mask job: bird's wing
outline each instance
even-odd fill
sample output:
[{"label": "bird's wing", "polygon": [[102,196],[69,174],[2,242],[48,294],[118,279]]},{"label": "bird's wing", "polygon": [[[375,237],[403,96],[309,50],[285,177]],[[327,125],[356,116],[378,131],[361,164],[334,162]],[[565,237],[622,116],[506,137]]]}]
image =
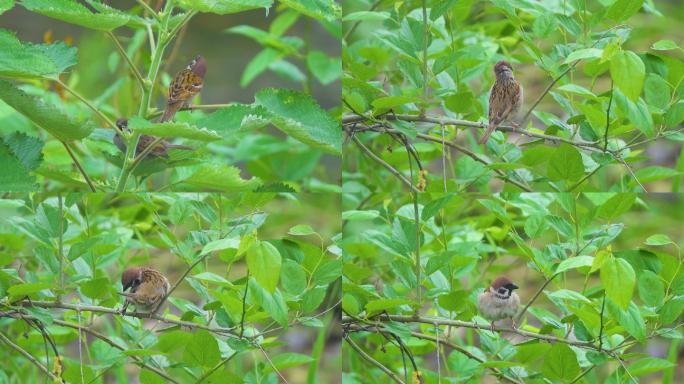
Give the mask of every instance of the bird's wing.
[{"label": "bird's wing", "polygon": [[176,75],[169,88],[168,105],[175,104],[175,103],[187,101],[199,93],[203,86],[203,78],[187,69],[184,69]]}]

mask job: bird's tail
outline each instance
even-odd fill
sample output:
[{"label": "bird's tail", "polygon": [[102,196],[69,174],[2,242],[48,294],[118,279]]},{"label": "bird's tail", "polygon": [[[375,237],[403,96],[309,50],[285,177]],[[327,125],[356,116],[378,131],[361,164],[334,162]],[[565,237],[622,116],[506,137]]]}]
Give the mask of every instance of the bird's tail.
[{"label": "bird's tail", "polygon": [[497,126],[492,124],[490,124],[487,128],[483,136],[478,140],[478,144],[485,144],[488,140],[492,133],[493,133]]},{"label": "bird's tail", "polygon": [[162,116],[159,121],[160,123],[172,120],[178,110],[182,104],[183,103],[176,103],[174,104],[168,104]]}]

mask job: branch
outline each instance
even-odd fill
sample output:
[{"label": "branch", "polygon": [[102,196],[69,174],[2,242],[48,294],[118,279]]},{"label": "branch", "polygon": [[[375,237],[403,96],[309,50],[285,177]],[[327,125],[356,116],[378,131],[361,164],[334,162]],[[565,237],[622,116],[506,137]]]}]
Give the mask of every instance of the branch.
[{"label": "branch", "polygon": [[397,170],[376,155],[368,148],[353,134],[349,135],[353,141],[358,145],[366,155],[384,167],[406,185],[412,192],[416,193],[421,192],[413,186],[411,182],[407,179]]},{"label": "branch", "polygon": [[[501,327],[496,327],[492,328],[490,325],[480,324],[469,322],[431,317],[421,316],[391,315],[378,315],[374,320],[386,322],[391,321],[406,323],[420,323],[434,325],[444,325],[467,328],[478,329],[488,331],[494,330],[499,332],[516,334],[523,337],[531,338],[553,342],[563,343],[574,346],[587,349],[598,350],[598,346],[590,342],[577,341],[548,335],[535,333],[513,328]],[[342,316],[342,324],[348,324],[363,321],[347,316]],[[601,352],[609,352],[605,350]]]},{"label": "branch", "polygon": [[524,124],[527,120],[532,112],[541,101],[550,91],[553,86],[571,70],[582,60],[576,60],[576,61],[552,81],[545,89],[532,106],[527,112],[521,120],[521,126],[524,126]]},{"label": "branch", "polygon": [[91,190],[91,192],[96,192],[96,188],[95,187],[82,166],[67,143],[65,141],[61,141],[61,142],[72,159],[77,168],[84,178],[84,179]]},{"label": "branch", "polygon": [[525,313],[527,310],[532,304],[539,296],[542,292],[555,277],[559,275],[557,273],[546,279],[542,286],[540,287],[534,295],[525,306],[522,311],[518,314],[514,320],[519,323],[519,321]]},{"label": "branch", "polygon": [[114,34],[110,31],[108,31],[107,34],[113,41],[120,54],[121,54],[131,69],[134,75],[143,89],[147,86],[142,76],[135,65],[130,58],[127,53]]},{"label": "branch", "polygon": [[[441,339],[436,336],[426,334],[412,331],[411,334],[414,337],[435,342],[437,343],[444,344],[474,360],[484,364],[486,361],[459,345],[447,339]],[[349,328],[355,331],[375,332],[384,333],[392,333],[387,330],[377,327],[365,327],[355,324]],[[487,367],[496,375],[512,383],[521,384],[520,382],[507,376],[497,368],[491,367]]]},{"label": "branch", "polygon": [[60,383],[63,381],[51,372],[34,357],[29,353],[14,343],[2,333],[0,331],[0,340],[6,344],[10,347],[18,352],[35,365],[46,375],[55,383]]},{"label": "branch", "polygon": [[[112,340],[98,332],[82,326],[57,319],[53,319],[53,323],[83,331],[92,335],[102,340],[113,347],[122,351],[126,351],[126,348],[118,344]],[[155,373],[164,378],[170,382],[175,383],[179,383],[169,376],[163,371],[155,367],[149,365],[144,362],[140,357],[133,355],[129,356],[138,363],[141,367],[149,370]],[[23,316],[31,318],[31,316],[27,316]]]},{"label": "branch", "polygon": [[101,118],[110,126],[116,130],[121,134],[123,133],[121,129],[117,127],[115,123],[105,115],[91,103],[86,99],[59,79],[54,79],[54,81],[82,102],[87,106]]},{"label": "branch", "polygon": [[[15,303],[18,305],[29,307],[56,308],[87,312],[110,314],[116,316],[122,316],[120,312],[113,308],[105,307],[63,303],[48,301],[25,300]],[[151,313],[126,313],[126,316],[141,318],[151,318],[167,324],[173,324],[184,327],[202,329],[214,333],[237,339],[240,338],[233,332],[234,328],[212,327],[187,321],[171,319],[163,316]],[[255,334],[255,337],[260,336]]]},{"label": "branch", "polygon": [[[414,115],[402,114],[387,114],[382,117],[386,120],[399,120],[411,122],[419,122],[428,123],[436,125],[445,125],[462,126],[483,129],[487,127],[487,123],[455,119],[443,117],[435,117]],[[528,131],[523,129],[510,126],[498,126],[496,130],[515,133],[533,138],[546,140],[558,143],[564,143],[579,147],[596,149],[603,151],[598,142],[591,142],[575,141],[560,137],[537,133]],[[342,123],[346,125],[349,124],[363,122],[369,119],[367,117],[351,114],[343,115]]]},{"label": "branch", "polygon": [[399,377],[388,368],[379,362],[369,355],[351,340],[346,333],[344,336],[345,341],[364,359],[381,370],[389,377],[399,384],[405,384]]}]

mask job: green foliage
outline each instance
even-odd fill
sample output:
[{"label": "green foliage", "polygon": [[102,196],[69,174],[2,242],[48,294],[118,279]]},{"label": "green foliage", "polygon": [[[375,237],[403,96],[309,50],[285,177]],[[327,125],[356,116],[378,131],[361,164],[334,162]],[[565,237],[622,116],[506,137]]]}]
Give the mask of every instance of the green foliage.
[{"label": "green foliage", "polygon": [[[332,2],[293,2],[275,9],[271,0],[181,0],[165,2],[158,11],[140,4],[127,10],[120,10],[98,0],[86,0],[85,4],[74,0],[23,0],[16,3],[41,18],[46,17],[92,30],[78,39],[78,48],[60,41],[49,44],[32,44],[20,41],[13,32],[0,28],[0,76],[11,81],[0,80],[0,108],[1,116],[12,123],[0,129],[0,136],[20,131],[42,138],[45,161],[43,167],[17,170],[7,181],[17,179],[12,189],[32,190],[36,181],[51,190],[88,188],[93,191],[157,190],[173,186],[179,190],[196,191],[212,190],[231,191],[266,189],[278,184],[286,191],[336,189],[334,172],[341,154],[342,133],[334,111],[326,111],[312,96],[315,80],[316,92],[324,95],[340,76],[340,58],[329,53],[330,47],[319,47],[321,39],[314,39],[295,23],[308,14],[306,31],[312,27],[336,38],[339,27],[340,8]],[[161,113],[156,107],[165,108],[168,83],[175,73],[163,72],[183,69],[187,63],[166,63],[172,52],[181,52],[172,46],[183,41],[179,34],[193,18],[205,18],[204,13],[223,15],[262,9],[261,18],[276,13],[267,31],[248,25],[234,26],[231,31],[253,38],[263,51],[244,69],[242,85],[246,86],[267,69],[293,83],[292,89],[265,88],[256,91],[254,104],[223,103],[200,107],[190,112],[180,111],[171,122],[154,123]],[[135,140],[139,133],[189,143],[196,151],[169,150],[168,156],[135,159],[135,152],[128,141]],[[133,135],[122,135],[131,153],[122,153],[113,143],[115,120],[127,117]],[[212,65],[214,54],[198,52],[208,58],[208,73],[219,79],[224,68]],[[203,89],[231,86],[210,80]],[[13,7],[14,2],[0,2],[0,13]],[[291,63],[290,59],[300,60],[300,67]],[[53,36],[47,33],[44,38],[49,43]],[[189,100],[188,104],[197,105],[199,100]],[[60,141],[70,145],[66,151]],[[284,135],[270,128],[280,129]]]},{"label": "green foliage", "polygon": [[[681,6],[636,0],[582,2],[534,1],[436,1],[369,4],[354,0],[344,1],[343,79],[344,125],[365,147],[392,168],[390,172],[358,145],[350,142],[343,167],[369,190],[407,188],[403,182],[379,183],[380,179],[396,178],[397,172],[417,186],[427,185],[428,192],[555,191],[678,191],[681,186],[681,143],[679,133],[684,116],[682,101],[684,64],[674,31],[682,25],[677,16]],[[512,124],[504,123],[484,146],[476,143],[488,124],[489,92],[495,79],[492,69],[498,60],[509,60],[526,96],[519,115],[512,120],[522,125],[514,134]],[[648,169],[657,154],[674,145],[672,154],[655,162],[672,172],[652,174]]]},{"label": "green foliage", "polygon": [[[343,239],[343,325],[349,330],[344,348],[344,375],[360,384],[387,380],[386,373],[352,348],[352,342],[398,377],[411,376],[411,360],[427,380],[486,382],[489,375],[506,382],[623,382],[651,373],[655,381],[673,366],[671,361],[650,357],[657,344],[678,348],[684,300],[680,299],[684,270],[680,247],[683,232],[671,225],[680,221],[684,202],[679,195],[639,195],[632,193],[503,193],[484,198],[477,194],[418,194],[419,226],[415,222],[413,196],[350,190],[343,198],[347,219]],[[518,330],[509,329],[510,320],[497,321],[494,333],[478,310],[478,295],[499,275],[505,275],[520,287]],[[420,280],[416,274],[416,261],[420,263]]]},{"label": "green foliage", "polygon": [[[0,253],[0,333],[13,340],[55,375],[60,375],[52,363],[56,358],[51,346],[46,352],[41,328],[63,360],[64,380],[80,383],[82,373],[94,383],[108,382],[107,377],[116,377],[117,382],[194,383],[198,381],[242,383],[275,382],[278,375],[295,376],[319,364],[320,370],[313,369],[313,382],[329,382],[338,377],[330,367],[336,367],[335,362],[313,360],[313,338],[308,334],[330,329],[333,317],[330,307],[337,301],[335,287],[341,274],[338,260],[339,254],[331,237],[341,230],[331,207],[336,200],[297,196],[279,197],[273,193],[244,193],[228,194],[133,194],[72,193],[65,196],[14,195],[15,199],[0,199],[0,236],[3,244]],[[173,287],[183,278],[155,319],[117,313],[122,304],[120,275],[128,267],[149,266],[165,274]],[[39,382],[44,375],[20,353],[0,340],[3,375],[8,381]],[[306,238],[288,235],[288,228],[302,228],[316,226],[316,237]],[[287,340],[307,340],[291,349]],[[77,328],[85,328],[80,337]],[[79,306],[79,312],[68,307]],[[251,379],[243,376],[250,371]]]}]

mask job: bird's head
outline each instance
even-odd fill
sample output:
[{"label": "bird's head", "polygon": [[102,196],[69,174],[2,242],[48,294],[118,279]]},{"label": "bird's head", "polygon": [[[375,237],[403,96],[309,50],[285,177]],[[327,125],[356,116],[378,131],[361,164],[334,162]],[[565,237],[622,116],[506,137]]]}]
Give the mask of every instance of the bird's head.
[{"label": "bird's head", "polygon": [[189,65],[188,68],[194,73],[199,76],[203,78],[206,72],[206,61],[201,55],[197,55]]},{"label": "bird's head", "polygon": [[498,61],[494,67],[494,74],[495,74],[497,78],[507,77],[511,77],[513,76],[513,72],[511,64],[507,61],[504,60]]},{"label": "bird's head", "polygon": [[501,276],[493,281],[490,290],[492,292],[505,297],[509,297],[514,290],[520,288],[513,283],[505,276]]},{"label": "bird's head", "polygon": [[142,270],[139,268],[133,267],[125,270],[122,275],[121,280],[123,291],[125,291],[130,288],[131,292],[135,292],[137,288],[142,282]]}]

